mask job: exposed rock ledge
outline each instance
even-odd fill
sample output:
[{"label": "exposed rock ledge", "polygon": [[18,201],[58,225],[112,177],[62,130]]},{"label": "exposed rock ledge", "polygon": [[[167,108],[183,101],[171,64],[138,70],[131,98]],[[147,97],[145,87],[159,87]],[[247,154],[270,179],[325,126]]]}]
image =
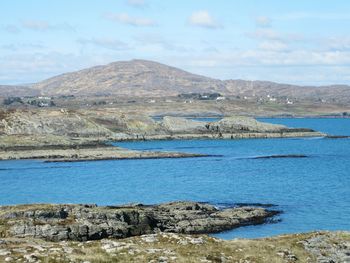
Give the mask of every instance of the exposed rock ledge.
[{"label": "exposed rock ledge", "polygon": [[64,136],[44,135],[6,135],[4,136],[0,136],[0,160],[29,159],[42,159],[48,161],[58,162],[63,161],[67,162],[101,160],[130,159],[145,159],[168,158],[204,157],[210,155],[177,152],[155,151],[141,151],[133,150],[112,146],[98,140],[89,138],[73,138]]},{"label": "exposed rock ledge", "polygon": [[97,111],[66,111],[62,109],[61,111],[54,110],[38,111],[0,111],[0,160],[21,159],[45,159],[57,161],[74,161],[118,159],[161,158],[199,157],[207,155],[174,152],[134,151],[110,146],[105,143],[109,141],[140,140],[198,139],[230,139],[253,138],[279,138],[302,137],[322,137],[326,135],[310,129],[300,128],[289,128],[285,126],[260,122],[252,118],[239,116],[226,117],[216,122],[203,122],[168,116],[158,122],[146,116],[138,115],[127,116],[115,110]]},{"label": "exposed rock ledge", "polygon": [[59,136],[105,140],[116,140],[170,139],[203,138],[254,138],[287,137],[318,136],[326,136],[325,134],[306,128],[290,128],[283,125],[279,125],[261,122],[249,117],[237,116],[226,117],[218,121],[213,122],[195,121],[184,118],[167,116],[160,121],[156,121],[151,118],[140,113],[129,115],[122,114],[118,109],[90,110],[85,110],[69,111],[62,109],[61,111],[55,110],[48,110],[26,111],[22,110],[10,111],[0,111],[0,134],[9,136],[13,135],[20,136],[25,135],[30,136],[37,135],[50,136]]},{"label": "exposed rock ledge", "polygon": [[46,160],[46,162],[66,162],[87,161],[110,160],[137,159],[147,159],[172,158],[206,157],[210,155],[175,152],[146,151],[140,151],[130,150],[112,146],[108,147],[103,147],[76,149],[77,148],[63,149],[43,149],[21,150],[14,150],[0,151],[0,160],[30,159],[39,159]]},{"label": "exposed rock ledge", "polygon": [[73,240],[78,241],[96,240],[104,238],[123,238],[160,232],[166,232],[192,234],[212,233],[227,230],[246,225],[264,223],[266,219],[276,215],[278,211],[271,211],[261,208],[249,207],[228,208],[220,211],[212,205],[193,202],[174,202],[159,205],[149,206],[140,205],[99,207],[95,205],[25,205],[0,207],[0,237],[26,237],[39,238],[51,241]]}]

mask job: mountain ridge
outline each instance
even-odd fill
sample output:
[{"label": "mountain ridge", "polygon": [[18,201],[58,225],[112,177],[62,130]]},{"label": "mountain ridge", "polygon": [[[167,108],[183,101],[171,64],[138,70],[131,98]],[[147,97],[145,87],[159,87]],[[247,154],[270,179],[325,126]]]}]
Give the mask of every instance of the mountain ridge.
[{"label": "mountain ridge", "polygon": [[[16,86],[16,94],[29,93],[54,96],[59,95],[93,96],[98,95],[134,96],[153,97],[176,96],[182,93],[209,93],[217,92],[224,95],[231,96],[283,97],[334,100],[350,100],[350,86],[346,85],[302,86],[288,84],[278,83],[270,81],[231,79],[227,80],[222,80],[191,73],[178,68],[153,61],[137,59],[134,60],[113,62],[105,65],[99,65],[71,72],[60,74],[34,84],[28,88]],[[0,95],[7,96],[11,93],[9,85],[2,89],[0,85]]]}]

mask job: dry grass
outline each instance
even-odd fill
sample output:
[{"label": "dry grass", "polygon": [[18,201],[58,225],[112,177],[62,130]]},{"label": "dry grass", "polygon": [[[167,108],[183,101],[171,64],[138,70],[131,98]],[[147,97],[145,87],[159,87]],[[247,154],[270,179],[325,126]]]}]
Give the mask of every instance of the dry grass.
[{"label": "dry grass", "polygon": [[[27,255],[33,255],[42,262],[52,263],[73,262],[81,262],[88,261],[92,263],[127,262],[176,262],[183,263],[212,262],[245,262],[268,263],[291,262],[316,262],[316,258],[304,249],[302,242],[313,237],[324,237],[331,245],[343,242],[350,242],[350,234],[341,232],[337,233],[330,233],[326,232],[320,233],[316,232],[314,233],[289,235],[270,238],[250,240],[246,239],[239,240],[225,241],[203,235],[197,236],[170,234],[161,234],[135,237],[119,240],[112,240],[108,239],[99,241],[77,242],[65,242],[53,243],[40,240],[24,239],[26,240],[8,239],[6,246],[0,244],[0,250],[4,248],[11,252],[11,257],[15,259],[22,259],[24,254],[17,251],[25,249]],[[5,259],[0,255],[0,261]]]}]

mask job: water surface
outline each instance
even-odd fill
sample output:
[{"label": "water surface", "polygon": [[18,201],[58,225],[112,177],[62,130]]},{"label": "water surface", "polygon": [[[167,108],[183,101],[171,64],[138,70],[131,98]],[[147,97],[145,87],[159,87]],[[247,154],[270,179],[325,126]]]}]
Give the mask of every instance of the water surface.
[{"label": "water surface", "polygon": [[[178,200],[190,200],[208,202],[219,205],[230,205],[236,203],[269,203],[278,205],[277,209],[283,210],[280,223],[245,227],[216,235],[228,239],[236,237],[258,237],[316,230],[350,230],[350,223],[348,219],[350,211],[350,139],[297,138],[293,139],[196,140],[129,142],[115,144],[132,149],[179,151],[223,155],[218,157],[178,159],[130,160],[66,163],[46,163],[39,161],[28,160],[0,162],[0,204],[39,203],[96,203],[101,205],[140,202],[150,204]],[[271,122],[285,124],[294,127],[307,127],[334,134],[350,135],[350,119],[266,119]],[[310,157],[297,159],[252,159],[252,157],[277,154],[303,154]]]}]

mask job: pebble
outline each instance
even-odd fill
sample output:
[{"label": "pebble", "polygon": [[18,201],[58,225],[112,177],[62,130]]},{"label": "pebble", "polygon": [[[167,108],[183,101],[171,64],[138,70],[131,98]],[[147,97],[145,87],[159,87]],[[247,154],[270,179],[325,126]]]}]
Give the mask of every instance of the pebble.
[{"label": "pebble", "polygon": [[0,256],[5,256],[11,254],[11,252],[7,250],[3,249],[0,249]]},{"label": "pebble", "polygon": [[144,242],[149,243],[153,243],[158,241],[157,235],[145,235],[141,236],[141,238]]}]

